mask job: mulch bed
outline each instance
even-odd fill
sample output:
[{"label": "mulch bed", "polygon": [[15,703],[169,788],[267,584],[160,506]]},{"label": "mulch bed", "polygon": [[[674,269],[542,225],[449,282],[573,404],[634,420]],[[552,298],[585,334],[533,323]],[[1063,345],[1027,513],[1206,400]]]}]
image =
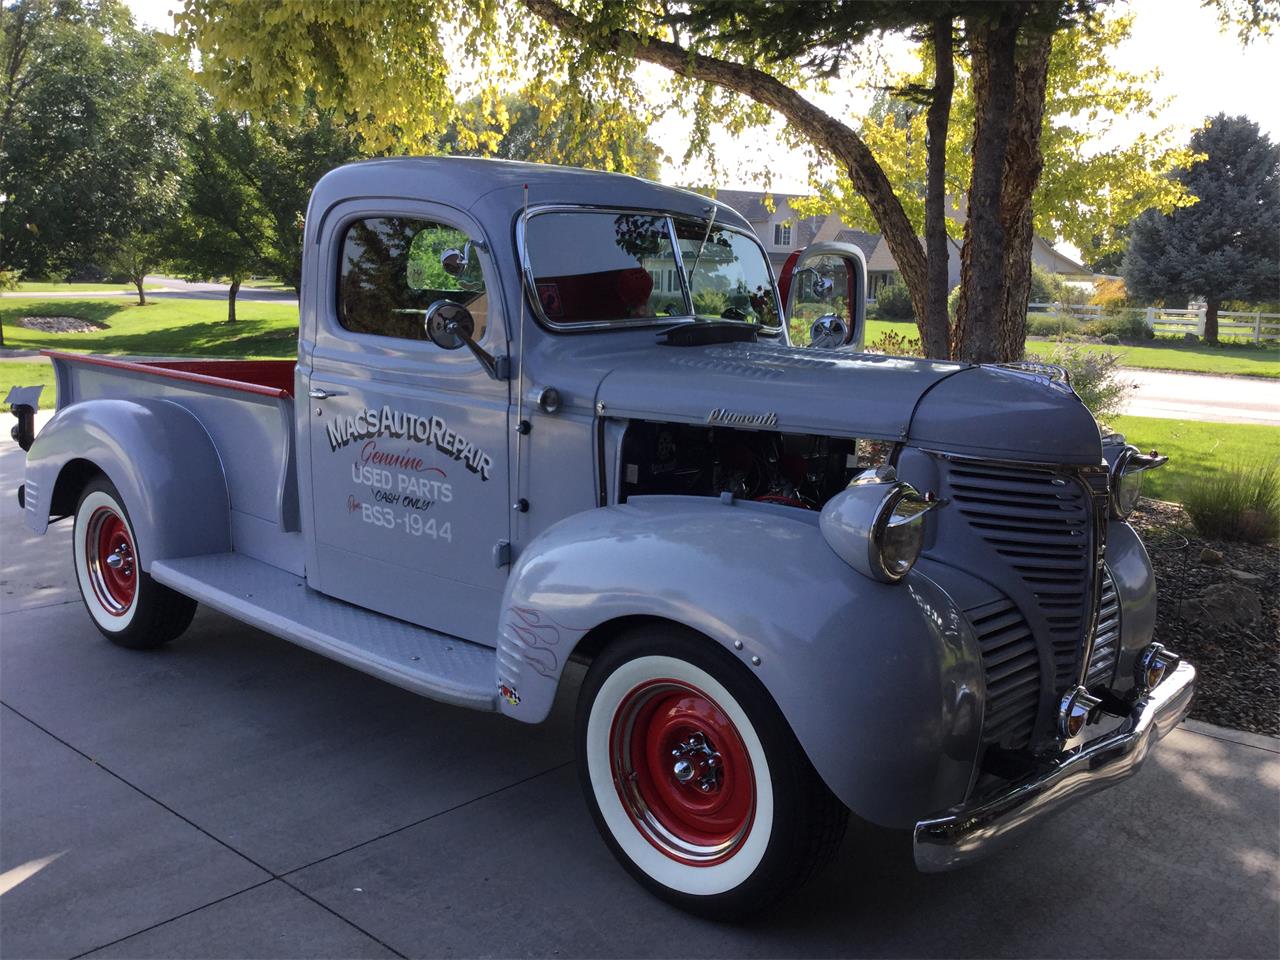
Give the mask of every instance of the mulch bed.
[{"label": "mulch bed", "polygon": [[27,316],[17,319],[17,325],[25,328],[37,330],[48,333],[89,333],[107,329],[107,325],[94,321],[75,317],[63,316]]},{"label": "mulch bed", "polygon": [[[1280,548],[1275,543],[1258,545],[1200,538],[1179,504],[1143,499],[1130,520],[1146,543],[1157,575],[1159,616],[1155,639],[1190,660],[1199,671],[1197,694],[1190,716],[1198,720],[1255,733],[1280,735]],[[1221,563],[1212,563],[1214,553],[1221,555]]]}]

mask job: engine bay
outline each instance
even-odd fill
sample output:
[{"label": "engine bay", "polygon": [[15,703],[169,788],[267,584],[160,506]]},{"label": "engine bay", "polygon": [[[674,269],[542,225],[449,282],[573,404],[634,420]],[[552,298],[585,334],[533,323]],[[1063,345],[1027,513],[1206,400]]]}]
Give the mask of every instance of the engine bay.
[{"label": "engine bay", "polygon": [[818,510],[859,472],[886,462],[893,445],[885,442],[726,427],[635,421],[630,423],[622,440],[620,501],[639,495],[680,495],[716,497],[727,491],[737,498]]}]

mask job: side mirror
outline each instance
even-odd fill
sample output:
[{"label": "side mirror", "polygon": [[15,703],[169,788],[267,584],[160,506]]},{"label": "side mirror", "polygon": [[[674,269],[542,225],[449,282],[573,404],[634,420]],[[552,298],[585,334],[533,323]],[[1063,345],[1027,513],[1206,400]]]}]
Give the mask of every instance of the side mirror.
[{"label": "side mirror", "polygon": [[424,313],[424,324],[427,337],[433,344],[446,350],[454,350],[466,346],[492,379],[501,381],[511,378],[508,357],[494,357],[478,345],[474,339],[475,323],[470,311],[462,304],[449,300],[440,300],[431,304]]},{"label": "side mirror", "polygon": [[843,346],[846,342],[847,327],[844,321],[836,314],[825,314],[816,319],[810,327],[810,347],[833,349]]},{"label": "side mirror", "polygon": [[425,314],[424,321],[425,331],[429,340],[435,345],[447,350],[456,350],[466,345],[473,337],[475,326],[474,319],[466,307],[454,301],[448,300],[440,300],[431,304]]}]

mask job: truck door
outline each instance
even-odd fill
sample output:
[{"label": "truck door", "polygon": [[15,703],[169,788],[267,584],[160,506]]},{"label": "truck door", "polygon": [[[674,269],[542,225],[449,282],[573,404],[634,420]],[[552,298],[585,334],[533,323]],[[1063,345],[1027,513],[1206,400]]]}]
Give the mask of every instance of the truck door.
[{"label": "truck door", "polygon": [[394,210],[341,208],[319,243],[319,296],[303,305],[316,311],[314,344],[304,344],[302,353],[307,392],[311,524],[307,578],[312,588],[355,604],[492,646],[506,569],[497,564],[499,545],[510,538],[510,498],[508,486],[508,382],[494,379],[468,350],[446,350],[430,342],[423,326],[427,308],[443,299],[464,305],[475,320],[474,340],[492,353],[507,353],[497,278],[476,225],[460,213],[427,204],[397,204]]},{"label": "truck door", "polygon": [[847,347],[855,351],[863,348],[865,334],[866,274],[865,257],[854,244],[835,242],[818,242],[792,254],[783,267],[779,283],[792,344],[824,347]]}]

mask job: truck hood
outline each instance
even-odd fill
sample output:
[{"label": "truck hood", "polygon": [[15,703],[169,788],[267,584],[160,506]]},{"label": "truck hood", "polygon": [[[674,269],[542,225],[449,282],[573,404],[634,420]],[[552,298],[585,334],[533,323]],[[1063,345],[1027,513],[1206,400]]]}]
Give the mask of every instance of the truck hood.
[{"label": "truck hood", "polygon": [[996,458],[1048,460],[1061,463],[1097,463],[1102,457],[1097,423],[1067,385],[1019,371],[958,363],[741,342],[698,347],[657,346],[629,359],[603,376],[596,395],[607,416],[770,429],[786,432],[858,437],[911,443],[968,455]]}]

